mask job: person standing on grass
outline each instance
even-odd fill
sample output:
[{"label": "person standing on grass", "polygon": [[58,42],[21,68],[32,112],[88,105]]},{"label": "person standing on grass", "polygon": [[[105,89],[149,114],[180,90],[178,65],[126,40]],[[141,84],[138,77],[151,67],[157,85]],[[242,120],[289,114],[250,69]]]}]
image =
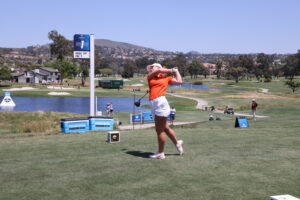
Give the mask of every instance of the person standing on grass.
[{"label": "person standing on grass", "polygon": [[[147,76],[149,88],[149,98],[151,106],[152,116],[154,116],[156,130],[158,142],[158,152],[149,156],[150,158],[159,159],[164,159],[165,157],[164,151],[165,141],[165,133],[169,137],[176,147],[177,151],[181,156],[183,153],[183,140],[177,140],[176,135],[174,130],[170,128],[168,124],[167,119],[170,113],[170,107],[168,102],[165,96],[166,90],[169,84],[181,84],[182,80],[181,76],[177,68],[170,69],[166,69],[162,67],[160,63],[155,63],[147,66],[148,75]],[[175,78],[169,75],[174,73]]]},{"label": "person standing on grass", "polygon": [[106,113],[108,117],[110,114],[110,103],[107,103],[106,106]]},{"label": "person standing on grass", "polygon": [[253,119],[256,120],[256,110],[258,105],[255,100],[256,99],[252,99],[252,104],[251,108],[252,106],[252,111]]},{"label": "person standing on grass", "polygon": [[172,106],[170,110],[170,119],[171,125],[173,125],[175,118],[176,109]]},{"label": "person standing on grass", "polygon": [[111,102],[109,105],[109,115],[112,116],[113,115],[114,107],[113,109],[113,104]]}]

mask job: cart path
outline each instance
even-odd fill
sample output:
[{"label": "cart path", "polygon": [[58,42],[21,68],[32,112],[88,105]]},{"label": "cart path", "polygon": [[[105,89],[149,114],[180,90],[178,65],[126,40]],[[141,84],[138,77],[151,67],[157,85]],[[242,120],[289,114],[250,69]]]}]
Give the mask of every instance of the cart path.
[{"label": "cart path", "polygon": [[[208,102],[202,99],[198,98],[191,97],[178,95],[176,94],[168,93],[169,95],[181,98],[185,98],[190,99],[197,101],[197,105],[196,108],[202,110],[203,106],[208,106]],[[234,115],[237,116],[241,116],[250,117],[254,116],[252,114],[238,113],[235,112]],[[222,110],[217,110],[213,111],[216,113],[220,113],[224,114],[224,111]],[[256,115],[257,118],[266,118],[270,116],[268,116]],[[263,91],[266,92],[268,91]]]},{"label": "cart path", "polygon": [[202,110],[203,105],[204,106],[208,106],[208,102],[202,99],[193,97],[184,96],[171,93],[168,93],[168,95],[169,95],[181,98],[185,98],[189,99],[194,100],[197,102],[196,108]]},{"label": "cart path", "polygon": [[[254,116],[252,114],[242,113],[236,113],[235,111],[234,116],[237,116],[250,117],[250,118]],[[256,115],[256,118],[266,118],[270,116]],[[213,111],[216,113],[220,113],[224,114],[224,111],[222,110],[217,110]]]}]

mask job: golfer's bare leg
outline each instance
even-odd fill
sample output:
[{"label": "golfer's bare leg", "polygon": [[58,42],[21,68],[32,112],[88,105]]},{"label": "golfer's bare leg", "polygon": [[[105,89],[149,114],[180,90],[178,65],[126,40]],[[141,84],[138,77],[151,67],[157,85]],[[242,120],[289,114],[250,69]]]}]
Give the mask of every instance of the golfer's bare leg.
[{"label": "golfer's bare leg", "polygon": [[168,124],[166,123],[164,131],[175,145],[177,144],[177,140],[176,135],[174,130],[170,128]]},{"label": "golfer's bare leg", "polygon": [[166,122],[167,124],[167,119],[166,117],[162,117],[158,116],[155,115],[155,125],[157,134],[158,142],[158,152],[160,153],[164,152],[165,138],[165,134],[164,131]]}]

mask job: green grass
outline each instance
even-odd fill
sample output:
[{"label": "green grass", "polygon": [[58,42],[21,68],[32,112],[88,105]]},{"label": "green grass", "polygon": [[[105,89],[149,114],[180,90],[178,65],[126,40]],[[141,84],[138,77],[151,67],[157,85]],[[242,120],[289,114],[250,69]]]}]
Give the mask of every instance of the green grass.
[{"label": "green grass", "polygon": [[[300,198],[299,186],[300,180],[300,125],[299,121],[300,107],[299,92],[290,99],[260,99],[257,114],[271,116],[257,121],[249,120],[250,128],[234,128],[235,117],[230,115],[220,115],[223,121],[207,121],[211,112],[195,110],[196,101],[168,96],[171,104],[177,108],[176,121],[198,121],[194,124],[177,126],[173,127],[179,138],[184,140],[185,154],[181,156],[176,155],[174,146],[168,139],[165,151],[167,156],[165,160],[151,160],[146,157],[157,150],[157,142],[154,128],[130,131],[121,131],[121,142],[113,144],[106,143],[106,131],[96,132],[65,134],[59,132],[59,118],[82,116],[77,114],[67,113],[41,112],[0,112],[0,199],[11,200],[20,199],[29,200],[66,199],[79,200],[107,199],[111,200],[124,199],[150,200],[161,199],[185,199],[206,200],[225,199],[256,200],[267,199],[272,195],[289,194]],[[236,95],[244,91],[203,91],[179,89],[173,89],[175,93],[201,98],[208,100],[211,105],[233,104],[245,112],[249,111],[249,99],[233,98],[224,98],[223,95]],[[256,88],[269,88],[271,94],[291,94],[280,82],[263,83],[252,81],[244,81],[236,86],[247,91],[260,91]],[[130,96],[129,91],[106,90],[98,89],[98,96],[105,95],[118,96]],[[26,91],[17,94],[24,95],[46,95],[49,91],[41,86],[37,92]],[[113,113],[124,124],[129,124],[129,113]],[[89,95],[87,87],[71,95],[85,96]],[[139,83],[137,78],[127,83],[133,84]],[[209,80],[211,85],[218,80]],[[223,81],[230,86],[231,81]],[[143,95],[143,91],[136,95]]]},{"label": "green grass", "polygon": [[300,166],[299,107],[288,107],[267,110],[263,111],[272,117],[255,121],[249,120],[250,128],[234,128],[234,118],[228,118],[222,121],[202,122],[190,127],[175,127],[178,137],[183,139],[185,143],[185,153],[183,157],[175,155],[175,148],[168,139],[166,149],[167,158],[163,160],[153,160],[146,158],[150,153],[156,151],[156,137],[153,129],[130,131],[121,131],[121,142],[113,144],[106,143],[106,132],[93,132],[78,134],[64,134],[30,137],[4,138],[0,139],[0,195],[2,199],[73,199],[167,199],[213,199],[240,199],[244,200],[261,199],[268,199],[270,195],[289,194],[299,197],[300,193],[299,187],[300,177],[299,164]]},{"label": "green grass", "polygon": [[28,112],[4,111],[0,111],[0,135],[12,134],[16,135],[17,134],[43,135],[44,134],[56,134],[60,132],[60,118],[76,117],[83,116],[83,115],[71,113],[43,112],[45,111]]}]

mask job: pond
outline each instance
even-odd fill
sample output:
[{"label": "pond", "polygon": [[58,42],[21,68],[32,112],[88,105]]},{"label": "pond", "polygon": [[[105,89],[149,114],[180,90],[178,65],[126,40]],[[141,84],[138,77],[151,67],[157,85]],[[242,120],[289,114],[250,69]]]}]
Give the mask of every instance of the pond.
[{"label": "pond", "polygon": [[[14,102],[15,102],[16,106],[11,108],[6,108],[0,107],[0,110],[29,111],[44,111],[63,112],[67,112],[85,114],[89,114],[89,104],[90,100],[89,97],[12,97]],[[112,103],[114,108],[114,112],[135,112],[150,111],[150,109],[144,108],[140,108],[144,105],[150,105],[147,96],[141,100],[141,107],[133,107],[134,97],[97,97],[97,110],[105,113],[107,103]],[[174,88],[186,88],[204,90],[211,90],[215,89],[222,90],[239,90],[241,89],[225,88],[212,88],[206,85],[195,85],[188,83],[184,83],[180,85],[173,85],[169,87]],[[138,100],[139,96],[135,99]],[[2,101],[2,97],[0,101]]]},{"label": "pond", "polygon": [[[6,108],[0,107],[0,110],[28,111],[46,111],[63,112],[80,113],[89,114],[90,110],[89,109],[90,97],[11,97],[16,105],[17,106],[10,108]],[[107,103],[112,103],[114,108],[114,112],[133,112],[134,108],[134,112],[149,111],[151,110],[149,109],[138,107],[133,108],[133,107],[134,97],[97,97],[97,110],[100,111],[105,112]],[[141,99],[141,106],[149,104],[148,98]],[[0,101],[2,101],[2,97]]]}]

